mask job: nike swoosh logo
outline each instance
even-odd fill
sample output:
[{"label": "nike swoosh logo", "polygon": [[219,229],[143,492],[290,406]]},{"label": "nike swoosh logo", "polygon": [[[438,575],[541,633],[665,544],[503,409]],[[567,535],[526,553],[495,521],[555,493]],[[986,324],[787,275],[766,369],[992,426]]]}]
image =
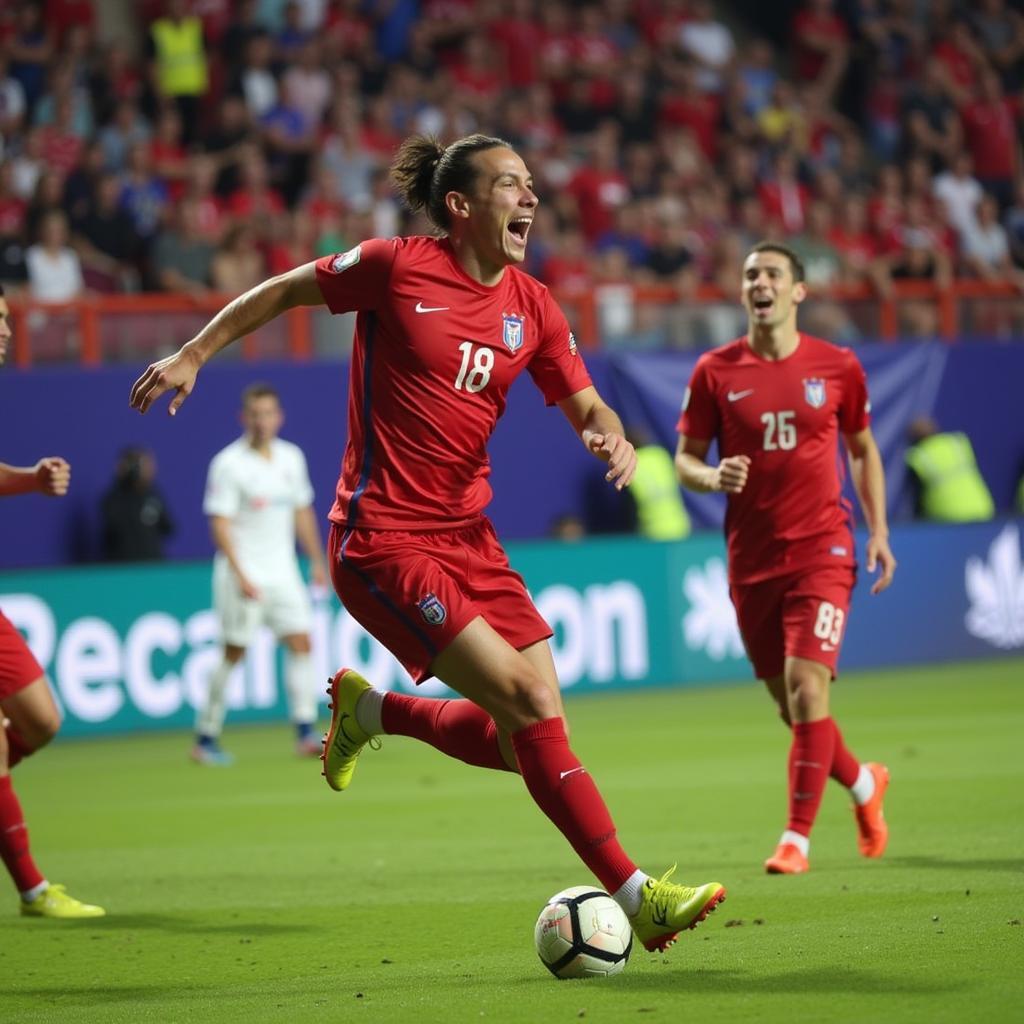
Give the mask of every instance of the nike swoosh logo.
[{"label": "nike swoosh logo", "polygon": [[417,313],[427,313],[441,311],[445,311],[449,309],[449,307],[427,307],[423,306],[422,301],[418,301],[414,311]]},{"label": "nike swoosh logo", "polygon": [[821,645],[821,650],[826,652],[830,652],[835,650],[835,645],[830,643],[824,642]]},{"label": "nike swoosh logo", "polygon": [[575,774],[575,773],[584,772],[585,768],[583,766],[579,766],[572,769],[565,771],[559,773],[560,780],[564,780],[568,776]]},{"label": "nike swoosh logo", "polygon": [[730,390],[727,394],[727,398],[729,402],[734,402],[746,397],[753,393],[754,389],[748,389],[738,392],[734,392]]}]

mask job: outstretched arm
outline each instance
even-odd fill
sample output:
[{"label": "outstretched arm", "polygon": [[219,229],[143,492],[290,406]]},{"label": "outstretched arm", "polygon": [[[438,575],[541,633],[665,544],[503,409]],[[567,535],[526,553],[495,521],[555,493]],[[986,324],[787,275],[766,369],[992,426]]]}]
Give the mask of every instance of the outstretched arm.
[{"label": "outstretched arm", "polygon": [[0,463],[0,496],[11,496],[28,493],[41,493],[48,496],[63,496],[68,492],[71,466],[61,457],[51,456],[42,459],[32,467],[16,467]]},{"label": "outstretched arm", "polygon": [[176,353],[151,365],[132,387],[129,405],[145,414],[155,400],[168,391],[176,392],[169,405],[169,414],[174,415],[193,389],[199,369],[218,351],[295,306],[323,304],[324,300],[316,278],[315,263],[311,262],[263,282],[239,296],[218,312],[208,324]]},{"label": "outstretched arm", "polygon": [[589,450],[608,464],[606,480],[614,484],[616,490],[621,490],[631,482],[636,469],[636,454],[633,446],[625,438],[622,424],[617,414],[602,400],[594,387],[590,386],[557,403]]},{"label": "outstretched arm", "polygon": [[869,427],[854,434],[844,435],[849,454],[852,481],[858,496],[869,531],[866,553],[866,567],[869,572],[874,572],[877,566],[882,572],[871,588],[871,594],[880,593],[891,584],[897,563],[889,546],[886,506],[884,469],[879,451]]}]

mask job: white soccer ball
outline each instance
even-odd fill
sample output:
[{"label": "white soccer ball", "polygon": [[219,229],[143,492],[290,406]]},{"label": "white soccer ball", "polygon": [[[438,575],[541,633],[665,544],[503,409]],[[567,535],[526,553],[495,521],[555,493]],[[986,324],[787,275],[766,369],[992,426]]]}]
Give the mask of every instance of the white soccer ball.
[{"label": "white soccer ball", "polygon": [[615,975],[623,970],[632,950],[632,929],[624,912],[607,893],[591,886],[574,886],[552,896],[542,911],[535,926],[535,942],[539,958],[558,979],[581,978]]}]

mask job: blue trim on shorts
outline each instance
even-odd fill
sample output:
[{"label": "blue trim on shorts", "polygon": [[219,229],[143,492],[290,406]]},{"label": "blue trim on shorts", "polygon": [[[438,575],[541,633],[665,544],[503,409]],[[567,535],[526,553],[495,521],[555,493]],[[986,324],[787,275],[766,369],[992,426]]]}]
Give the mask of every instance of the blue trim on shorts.
[{"label": "blue trim on shorts", "polygon": [[371,596],[411,631],[424,646],[431,656],[437,656],[439,650],[428,634],[421,629],[415,621],[407,616],[387,595],[383,593],[370,575],[347,561],[345,557],[345,549],[354,531],[350,525],[346,530],[339,547],[339,561],[348,570],[354,573],[366,586]]},{"label": "blue trim on shorts", "polygon": [[367,313],[364,351],[364,366],[361,393],[364,427],[364,438],[360,478],[350,500],[346,518],[349,524],[355,525],[359,501],[367,487],[373,466],[372,395],[372,373],[374,344],[377,322],[376,312]]}]

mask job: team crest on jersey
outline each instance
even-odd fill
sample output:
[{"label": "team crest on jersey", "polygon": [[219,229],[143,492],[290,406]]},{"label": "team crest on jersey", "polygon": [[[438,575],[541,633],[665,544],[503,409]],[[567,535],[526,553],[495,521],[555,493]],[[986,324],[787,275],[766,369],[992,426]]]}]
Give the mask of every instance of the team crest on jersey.
[{"label": "team crest on jersey", "polygon": [[811,378],[803,380],[805,391],[805,401],[813,408],[818,409],[823,407],[826,400],[826,389],[825,380],[821,378]]},{"label": "team crest on jersey", "polygon": [[429,592],[416,604],[424,620],[430,625],[436,626],[441,624],[447,619],[447,612],[445,607],[435,594]]},{"label": "team crest on jersey", "polygon": [[523,328],[524,324],[524,318],[515,314],[503,314],[503,341],[510,352],[515,353],[522,346],[524,338]]},{"label": "team crest on jersey", "polygon": [[345,253],[339,254],[335,256],[330,265],[332,271],[336,273],[342,272],[350,268],[359,262],[361,255],[361,246],[357,245]]},{"label": "team crest on jersey", "polygon": [[578,348],[576,339],[574,333],[570,330],[568,337],[568,342],[569,352],[571,356],[576,356],[578,353]]}]

